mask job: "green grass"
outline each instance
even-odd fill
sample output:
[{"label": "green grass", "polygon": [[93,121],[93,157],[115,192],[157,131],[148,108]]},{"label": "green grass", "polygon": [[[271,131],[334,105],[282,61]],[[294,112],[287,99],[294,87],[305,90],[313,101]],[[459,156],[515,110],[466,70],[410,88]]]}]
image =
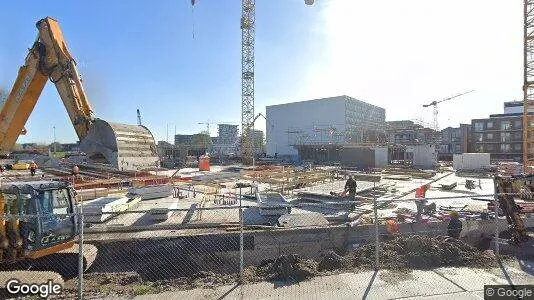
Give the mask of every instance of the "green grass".
[{"label": "green grass", "polygon": [[141,285],[134,287],[133,290],[134,295],[141,295],[150,294],[154,294],[158,293],[158,289],[154,288],[153,286],[147,285]]}]

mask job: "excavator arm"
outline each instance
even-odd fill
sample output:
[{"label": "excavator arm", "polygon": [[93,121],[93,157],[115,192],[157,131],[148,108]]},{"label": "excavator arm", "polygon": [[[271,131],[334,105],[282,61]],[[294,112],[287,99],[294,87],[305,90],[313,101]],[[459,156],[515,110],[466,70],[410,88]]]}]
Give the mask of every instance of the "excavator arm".
[{"label": "excavator arm", "polygon": [[19,73],[14,85],[0,113],[0,154],[7,154],[13,147],[18,137],[26,131],[24,127],[48,79],[54,83],[80,141],[80,146],[91,161],[107,163],[121,170],[135,170],[159,166],[159,161],[153,136],[147,127],[114,123],[95,118],[90,104],[84,91],[82,83],[76,67],[76,63],[69,51],[57,21],[48,17],[38,21],[36,25],[39,32],[37,38],[27,56],[24,65],[19,69]]},{"label": "excavator arm", "polygon": [[523,176],[511,177],[495,176],[494,180],[495,188],[495,193],[498,194],[499,207],[505,216],[509,225],[511,236],[510,242],[517,245],[527,240],[528,237],[524,223],[520,215],[520,210],[515,201],[514,196],[517,192],[514,187],[515,182],[523,182],[531,179],[531,176]]},{"label": "excavator arm", "polygon": [[49,17],[38,21],[36,25],[39,31],[38,36],[27,56],[24,65],[19,69],[19,73],[14,85],[0,113],[0,132],[1,136],[0,151],[4,154],[13,147],[19,135],[27,133],[24,127],[48,79],[52,81],[55,85],[71,120],[79,139],[84,139],[94,118],[92,109],[88,101],[78,74],[75,62],[68,50],[62,33],[56,20]]},{"label": "excavator arm", "polygon": [[39,43],[44,45],[44,52],[41,57],[40,68],[41,73],[45,74],[55,85],[65,107],[79,139],[82,140],[87,136],[90,126],[94,120],[93,111],[89,103],[83,87],[81,79],[77,70],[76,63],[69,52],[61,30],[57,21],[48,17],[37,22],[37,27],[39,31]]},{"label": "excavator arm", "polygon": [[38,99],[48,79],[48,77],[40,71],[41,54],[39,50],[40,46],[38,39],[29,51],[24,64],[19,70],[18,75],[13,87],[6,100],[0,112],[0,154],[7,154],[14,146],[19,135],[23,133],[24,126],[33,110]]}]

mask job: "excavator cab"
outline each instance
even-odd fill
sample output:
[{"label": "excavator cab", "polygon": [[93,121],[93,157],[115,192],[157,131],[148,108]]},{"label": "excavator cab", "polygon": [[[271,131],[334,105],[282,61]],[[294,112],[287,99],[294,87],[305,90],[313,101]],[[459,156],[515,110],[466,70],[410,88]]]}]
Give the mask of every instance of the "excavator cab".
[{"label": "excavator cab", "polygon": [[35,259],[67,249],[73,246],[75,237],[77,233],[77,220],[74,214],[75,210],[74,191],[67,183],[52,181],[38,181],[36,182],[28,182],[12,183],[1,188],[0,205],[2,219],[0,225],[0,243],[1,247],[0,262],[14,262],[29,258]]}]

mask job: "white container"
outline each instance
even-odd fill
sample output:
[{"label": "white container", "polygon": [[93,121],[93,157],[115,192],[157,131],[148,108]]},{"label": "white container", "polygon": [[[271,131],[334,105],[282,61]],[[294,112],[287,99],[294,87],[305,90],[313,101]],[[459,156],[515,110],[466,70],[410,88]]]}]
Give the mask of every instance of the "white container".
[{"label": "white container", "polygon": [[457,154],[453,155],[453,169],[457,171],[479,170],[486,169],[490,168],[490,153],[465,153],[463,154]]}]

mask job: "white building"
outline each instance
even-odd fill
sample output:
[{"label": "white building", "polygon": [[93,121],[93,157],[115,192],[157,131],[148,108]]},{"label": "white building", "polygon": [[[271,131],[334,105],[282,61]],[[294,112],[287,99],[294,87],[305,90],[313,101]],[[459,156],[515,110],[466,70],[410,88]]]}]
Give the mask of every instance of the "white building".
[{"label": "white building", "polygon": [[365,141],[362,137],[370,131],[383,131],[385,127],[385,109],[344,95],[340,96],[304,101],[277,105],[267,106],[266,111],[267,124],[271,124],[266,127],[267,153],[270,157],[276,154],[280,156],[298,155],[297,146],[309,145],[313,146],[338,144],[342,145],[351,142],[358,142]]}]

